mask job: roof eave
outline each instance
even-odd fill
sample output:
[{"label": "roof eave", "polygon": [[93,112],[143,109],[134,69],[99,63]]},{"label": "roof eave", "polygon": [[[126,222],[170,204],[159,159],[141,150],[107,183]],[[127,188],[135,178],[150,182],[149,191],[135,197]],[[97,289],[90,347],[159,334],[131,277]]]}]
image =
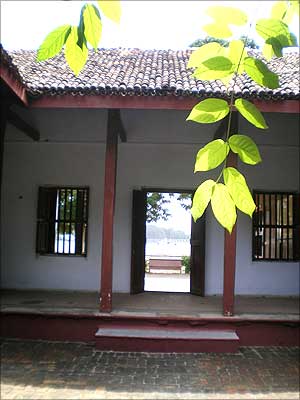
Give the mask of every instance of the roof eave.
[{"label": "roof eave", "polygon": [[[189,110],[195,106],[202,98],[181,97],[171,96],[110,96],[88,95],[89,96],[80,95],[76,96],[72,95],[60,95],[58,96],[42,96],[35,99],[31,99],[29,104],[31,108],[68,108],[113,109],[153,109],[176,110]],[[263,112],[286,113],[299,113],[299,100],[261,100],[255,99],[251,101]]]},{"label": "roof eave", "polygon": [[0,74],[1,78],[9,88],[25,106],[28,106],[28,100],[27,96],[26,89],[24,86],[17,77],[15,77],[13,72],[5,65],[1,62],[0,67]]}]

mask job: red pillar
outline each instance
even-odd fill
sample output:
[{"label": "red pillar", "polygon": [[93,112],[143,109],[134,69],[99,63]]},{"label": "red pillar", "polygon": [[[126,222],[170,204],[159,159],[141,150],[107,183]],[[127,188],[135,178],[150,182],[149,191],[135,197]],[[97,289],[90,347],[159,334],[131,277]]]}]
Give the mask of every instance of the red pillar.
[{"label": "red pillar", "polygon": [[[0,189],[1,189],[2,183],[2,175],[3,165],[4,145],[4,139],[7,121],[7,111],[8,107],[7,104],[3,103],[2,105],[1,103],[1,124],[0,129],[1,127],[0,134]],[[1,193],[1,191],[0,190],[0,195]]]},{"label": "red pillar", "polygon": [[[227,230],[225,230],[224,251],[224,274],[223,301],[223,312],[224,316],[233,316],[234,314],[235,281],[236,255],[236,224],[233,229],[230,235]],[[230,152],[227,161],[227,167],[237,167],[237,154]]]},{"label": "red pillar", "polygon": [[105,164],[104,200],[103,213],[102,254],[101,267],[100,303],[100,311],[105,312],[111,312],[112,306],[112,284],[113,262],[113,235],[114,213],[115,205],[116,183],[117,154],[118,144],[118,137],[114,121],[111,111],[109,109],[108,114],[106,151]]},{"label": "red pillar", "polygon": [[[1,226],[1,205],[2,181],[3,168],[4,148],[4,143],[5,133],[7,121],[7,112],[8,108],[7,104],[3,103],[5,104],[1,104],[1,119],[0,123],[1,127],[0,134],[0,228]],[[1,228],[0,231],[0,254],[1,252],[1,246],[2,242],[1,233]]]}]

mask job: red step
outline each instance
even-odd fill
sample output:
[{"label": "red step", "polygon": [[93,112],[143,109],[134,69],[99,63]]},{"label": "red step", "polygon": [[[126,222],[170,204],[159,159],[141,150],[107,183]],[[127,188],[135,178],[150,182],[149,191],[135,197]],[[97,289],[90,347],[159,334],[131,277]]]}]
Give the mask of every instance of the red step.
[{"label": "red step", "polygon": [[148,329],[136,327],[114,327],[100,326],[95,334],[96,342],[96,346],[99,350],[112,351],[152,352],[173,352],[182,353],[215,352],[237,352],[239,345],[239,338],[234,330],[215,330],[204,328],[190,328],[182,329],[164,328]]}]

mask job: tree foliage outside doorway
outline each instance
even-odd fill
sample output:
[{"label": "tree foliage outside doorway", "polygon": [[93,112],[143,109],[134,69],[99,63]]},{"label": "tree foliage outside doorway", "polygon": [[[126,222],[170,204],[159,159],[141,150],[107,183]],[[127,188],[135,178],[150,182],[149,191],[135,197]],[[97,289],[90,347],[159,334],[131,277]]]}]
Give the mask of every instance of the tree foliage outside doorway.
[{"label": "tree foliage outside doorway", "polygon": [[[206,36],[205,38],[201,38],[197,39],[191,43],[189,47],[200,47],[206,44],[214,42],[218,43],[224,47],[228,47],[230,43],[229,40],[216,38],[217,37]],[[241,35],[240,40],[244,42],[245,43],[245,47],[253,49],[258,49],[259,47],[255,40],[251,38],[249,38],[245,35]]]},{"label": "tree foliage outside doorway", "polygon": [[170,198],[177,200],[183,209],[187,210],[191,209],[191,199],[192,195],[187,193],[168,193],[168,198],[166,198],[165,193],[159,192],[148,192],[147,195],[147,219],[146,219],[148,223],[152,222],[156,222],[160,220],[166,221],[171,215],[168,208],[168,204],[170,204]]}]

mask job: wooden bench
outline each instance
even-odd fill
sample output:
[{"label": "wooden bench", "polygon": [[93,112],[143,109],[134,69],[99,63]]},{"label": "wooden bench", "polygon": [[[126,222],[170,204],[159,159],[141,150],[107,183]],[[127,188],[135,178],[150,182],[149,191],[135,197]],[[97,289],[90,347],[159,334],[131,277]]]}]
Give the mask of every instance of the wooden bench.
[{"label": "wooden bench", "polygon": [[182,265],[181,260],[177,260],[159,259],[149,259],[149,269],[150,273],[154,271],[159,271],[163,270],[168,271],[177,271],[181,274]]}]

